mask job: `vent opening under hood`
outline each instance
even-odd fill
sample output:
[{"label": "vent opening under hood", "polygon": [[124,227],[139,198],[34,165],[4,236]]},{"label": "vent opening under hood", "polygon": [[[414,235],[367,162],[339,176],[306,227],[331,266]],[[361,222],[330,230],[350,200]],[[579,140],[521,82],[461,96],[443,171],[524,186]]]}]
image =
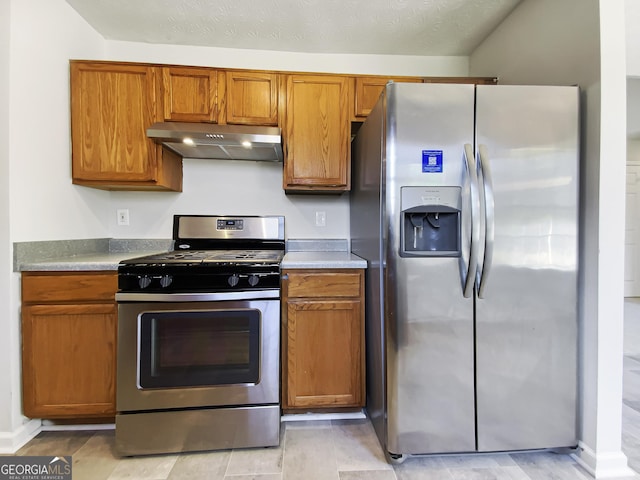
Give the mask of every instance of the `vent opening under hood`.
[{"label": "vent opening under hood", "polygon": [[147,136],[156,142],[162,144],[184,158],[283,162],[281,131],[278,127],[236,125],[225,125],[177,122],[159,122],[152,125],[147,130]]}]

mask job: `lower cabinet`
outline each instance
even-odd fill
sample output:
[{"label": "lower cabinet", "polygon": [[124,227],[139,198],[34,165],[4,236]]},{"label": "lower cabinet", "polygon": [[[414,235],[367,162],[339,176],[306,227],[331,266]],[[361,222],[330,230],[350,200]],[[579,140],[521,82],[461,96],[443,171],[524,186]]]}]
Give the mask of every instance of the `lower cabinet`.
[{"label": "lower cabinet", "polygon": [[115,294],[117,287],[117,272],[66,272],[46,273],[23,272],[22,277],[22,362],[23,412],[25,416],[33,418],[64,418],[107,417],[115,415],[117,312]]},{"label": "lower cabinet", "polygon": [[292,270],[283,270],[282,395],[283,411],[332,409],[342,409],[346,407],[363,407],[365,398],[364,351],[364,273],[362,269]]}]

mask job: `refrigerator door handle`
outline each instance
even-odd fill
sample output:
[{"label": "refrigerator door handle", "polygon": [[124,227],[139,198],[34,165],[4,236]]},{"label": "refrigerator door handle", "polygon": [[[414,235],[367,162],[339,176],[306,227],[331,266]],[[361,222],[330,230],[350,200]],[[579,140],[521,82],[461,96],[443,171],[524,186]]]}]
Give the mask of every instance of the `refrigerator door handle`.
[{"label": "refrigerator door handle", "polygon": [[484,298],[487,280],[491,269],[494,246],[495,224],[495,210],[494,197],[490,162],[488,156],[486,145],[478,145],[478,167],[480,174],[481,184],[481,189],[483,197],[484,211],[484,247],[482,268],[477,269],[477,278],[478,298]]},{"label": "refrigerator door handle", "polygon": [[478,262],[479,241],[480,235],[479,204],[478,179],[477,177],[474,152],[471,144],[464,144],[464,154],[466,170],[470,180],[471,226],[469,263],[464,281],[463,296],[467,298],[473,296]]}]

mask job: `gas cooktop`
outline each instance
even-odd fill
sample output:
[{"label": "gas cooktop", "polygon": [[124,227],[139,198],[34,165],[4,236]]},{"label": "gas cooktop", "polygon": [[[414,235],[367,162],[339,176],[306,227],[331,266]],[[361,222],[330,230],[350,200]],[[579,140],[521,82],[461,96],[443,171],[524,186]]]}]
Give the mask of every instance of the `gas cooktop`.
[{"label": "gas cooktop", "polygon": [[185,251],[175,251],[136,258],[124,261],[123,264],[132,265],[147,265],[178,264],[182,263],[191,265],[204,264],[260,264],[264,265],[269,264],[279,264],[283,257],[285,251],[279,250],[189,250]]},{"label": "gas cooktop", "polygon": [[174,219],[174,240],[177,250],[130,259],[120,262],[118,269],[119,292],[211,292],[237,290],[275,289],[280,287],[280,263],[284,255],[284,217],[176,215]]}]

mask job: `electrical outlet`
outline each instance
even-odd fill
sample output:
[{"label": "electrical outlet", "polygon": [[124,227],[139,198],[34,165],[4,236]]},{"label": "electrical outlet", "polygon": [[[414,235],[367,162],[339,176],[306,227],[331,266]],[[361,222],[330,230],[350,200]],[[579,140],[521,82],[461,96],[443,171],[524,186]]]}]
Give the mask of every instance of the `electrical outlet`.
[{"label": "electrical outlet", "polygon": [[120,226],[128,226],[129,224],[129,210],[127,209],[118,209],[117,212],[117,224]]},{"label": "electrical outlet", "polygon": [[316,222],[315,222],[317,227],[325,227],[326,225],[326,212],[324,211],[316,211]]}]

